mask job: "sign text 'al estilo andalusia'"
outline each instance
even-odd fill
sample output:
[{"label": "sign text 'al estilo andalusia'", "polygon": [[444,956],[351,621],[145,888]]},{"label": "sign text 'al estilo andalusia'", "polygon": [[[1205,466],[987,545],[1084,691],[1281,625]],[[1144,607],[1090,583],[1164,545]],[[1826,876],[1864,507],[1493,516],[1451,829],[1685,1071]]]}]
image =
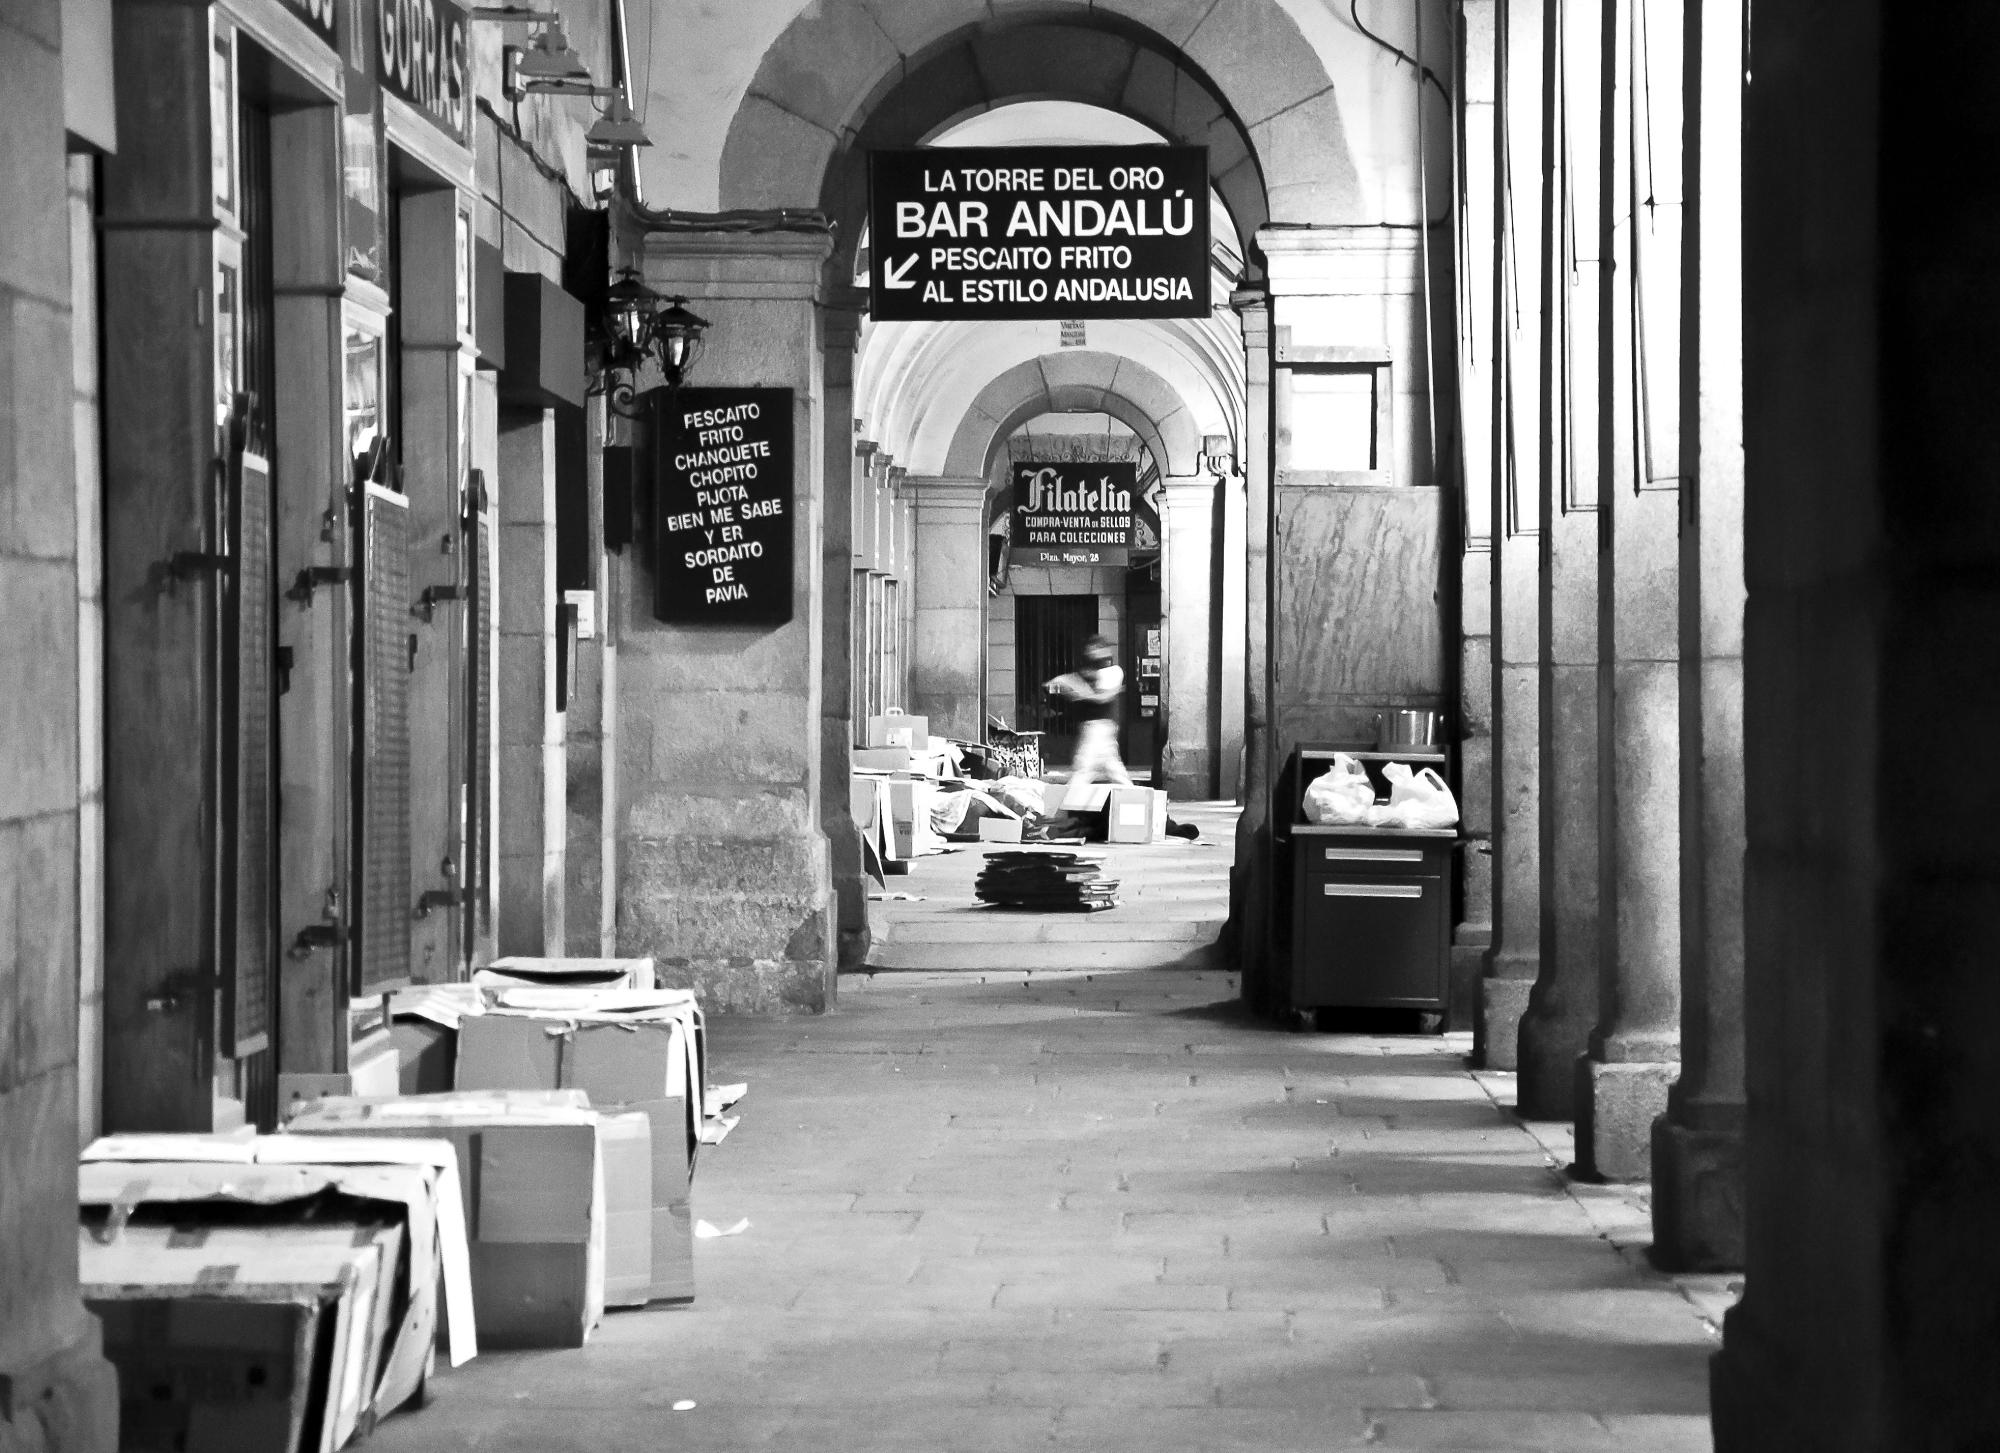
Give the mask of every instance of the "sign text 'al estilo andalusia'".
[{"label": "sign text 'al estilo andalusia'", "polygon": [[878,320],[926,321],[1200,317],[1210,313],[1209,193],[1205,147],[1088,147],[950,148],[880,151],[870,153],[871,314]]},{"label": "sign text 'al estilo andalusia'", "polygon": [[655,393],[655,616],[676,624],[779,625],[792,619],[794,474],[793,469],[794,393],[788,388],[714,388]]}]

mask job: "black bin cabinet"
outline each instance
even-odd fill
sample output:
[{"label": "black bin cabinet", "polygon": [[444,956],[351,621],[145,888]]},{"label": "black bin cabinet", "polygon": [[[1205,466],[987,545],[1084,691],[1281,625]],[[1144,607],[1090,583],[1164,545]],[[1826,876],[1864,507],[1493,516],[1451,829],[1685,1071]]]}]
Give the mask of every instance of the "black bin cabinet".
[{"label": "black bin cabinet", "polygon": [[[1375,828],[1357,825],[1323,826],[1304,821],[1303,788],[1331,764],[1336,747],[1301,746],[1294,754],[1280,789],[1289,799],[1286,813],[1273,815],[1282,824],[1290,863],[1285,882],[1290,910],[1281,921],[1288,931],[1283,1007],[1300,1016],[1322,1008],[1397,1008],[1441,1016],[1447,1009],[1456,830]],[[1345,747],[1380,782],[1381,769],[1393,760],[1445,772],[1449,761],[1443,753],[1386,753]]]}]

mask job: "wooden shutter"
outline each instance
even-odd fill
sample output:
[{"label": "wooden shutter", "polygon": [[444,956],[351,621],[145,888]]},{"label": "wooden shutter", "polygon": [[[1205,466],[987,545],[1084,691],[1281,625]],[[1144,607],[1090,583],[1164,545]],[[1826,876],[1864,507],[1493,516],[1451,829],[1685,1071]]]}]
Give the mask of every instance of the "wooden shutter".
[{"label": "wooden shutter", "polygon": [[358,486],[359,526],[355,660],[357,825],[356,834],[356,996],[373,996],[406,983],[410,976],[411,869],[410,768],[408,717],[409,677],[413,643],[409,570],[409,512],[406,498],[371,478]]},{"label": "wooden shutter", "polygon": [[469,954],[480,935],[490,930],[492,920],[491,867],[492,842],[494,558],[493,527],[482,472],[473,470],[466,493],[463,554],[468,602],[466,673],[467,708],[464,714],[468,738],[464,755],[466,800],[463,884],[466,896],[465,943]]},{"label": "wooden shutter", "polygon": [[271,472],[260,442],[252,434],[242,406],[228,433],[224,505],[227,534],[224,550],[229,566],[221,615],[224,701],[222,876],[228,932],[223,980],[224,1052],[241,1059],[269,1047],[276,972],[273,692],[273,582]]}]

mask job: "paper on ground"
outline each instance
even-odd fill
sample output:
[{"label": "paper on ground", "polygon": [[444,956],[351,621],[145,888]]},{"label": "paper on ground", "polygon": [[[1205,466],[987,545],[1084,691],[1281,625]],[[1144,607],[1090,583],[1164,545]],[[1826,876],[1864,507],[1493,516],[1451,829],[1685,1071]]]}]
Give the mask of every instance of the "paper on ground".
[{"label": "paper on ground", "polygon": [[694,1230],[694,1236],[698,1239],[714,1239],[722,1237],[739,1235],[749,1228],[750,1222],[745,1218],[726,1228],[718,1228],[706,1220],[697,1220]]},{"label": "paper on ground", "polygon": [[727,1085],[706,1087],[705,1100],[705,1112],[708,1117],[718,1116],[742,1099],[747,1094],[747,1083],[735,1083]]},{"label": "paper on ground", "polygon": [[705,1120],[699,1133],[699,1143],[710,1145],[720,1144],[740,1120],[741,1116],[719,1116]]}]

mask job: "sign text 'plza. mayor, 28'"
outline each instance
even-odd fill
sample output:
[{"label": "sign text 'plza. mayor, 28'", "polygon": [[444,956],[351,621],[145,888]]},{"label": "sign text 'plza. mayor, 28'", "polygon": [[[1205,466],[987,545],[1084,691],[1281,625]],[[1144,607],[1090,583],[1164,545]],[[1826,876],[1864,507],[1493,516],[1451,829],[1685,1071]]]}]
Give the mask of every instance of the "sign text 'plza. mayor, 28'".
[{"label": "sign text 'plza. mayor, 28'", "polygon": [[789,388],[715,388],[656,393],[655,618],[679,624],[767,625],[788,622],[793,614],[794,475],[793,462],[794,394]]},{"label": "sign text 'plza. mayor, 28'", "polygon": [[1200,317],[1210,313],[1209,202],[1206,148],[1161,146],[1015,147],[880,150],[870,154],[871,314],[878,320],[1062,319]]}]

